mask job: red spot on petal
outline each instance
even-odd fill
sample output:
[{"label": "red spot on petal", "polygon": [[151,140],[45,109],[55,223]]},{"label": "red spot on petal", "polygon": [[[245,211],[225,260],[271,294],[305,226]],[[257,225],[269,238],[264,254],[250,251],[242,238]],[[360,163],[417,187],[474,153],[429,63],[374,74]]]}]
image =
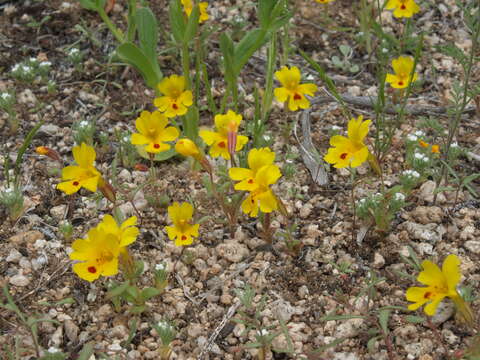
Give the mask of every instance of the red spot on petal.
[{"label": "red spot on petal", "polygon": [[293,99],[296,100],[301,100],[301,98],[302,98],[300,94],[296,93],[295,92]]},{"label": "red spot on petal", "polygon": [[400,8],[401,10],[405,10],[406,8],[406,7],[403,3]]},{"label": "red spot on petal", "polygon": [[399,81],[398,84],[399,86],[403,86],[404,84],[404,82],[403,81]]},{"label": "red spot on petal", "polygon": [[178,110],[179,107],[178,106],[175,102],[174,104],[173,102],[172,107],[174,110]]},{"label": "red spot on petal", "polygon": [[181,238],[181,240],[185,241],[187,238],[185,235],[182,235]]},{"label": "red spot on petal", "polygon": [[221,148],[225,148],[226,146],[225,142],[223,141],[222,141],[218,143],[218,146]]},{"label": "red spot on petal", "polygon": [[79,182],[78,181],[74,181],[72,184],[74,185],[72,186],[78,186],[79,184]]},{"label": "red spot on petal", "polygon": [[159,144],[155,144],[152,146],[156,149],[159,149],[160,147],[160,145]]},{"label": "red spot on petal", "polygon": [[253,179],[249,179],[248,182],[249,184],[253,184],[254,182],[254,180]]},{"label": "red spot on petal", "polygon": [[91,266],[87,268],[88,272],[92,273],[93,274],[97,272],[97,271],[96,267],[92,266]]},{"label": "red spot on petal", "polygon": [[424,294],[424,298],[426,299],[430,298],[431,294],[432,296],[431,292],[427,292]]},{"label": "red spot on petal", "polygon": [[348,154],[346,153],[342,153],[340,156],[341,159],[344,160],[345,160]]}]

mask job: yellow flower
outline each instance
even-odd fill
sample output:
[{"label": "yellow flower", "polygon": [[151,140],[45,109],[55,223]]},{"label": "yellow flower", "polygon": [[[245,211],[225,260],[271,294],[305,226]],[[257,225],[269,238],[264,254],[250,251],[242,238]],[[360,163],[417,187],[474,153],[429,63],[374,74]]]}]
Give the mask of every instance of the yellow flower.
[{"label": "yellow flower", "polygon": [[168,121],[164,115],[157,111],[151,113],[147,111],[142,111],[140,117],[136,119],[136,128],[139,133],[133,133],[131,137],[131,143],[135,145],[145,145],[144,150],[149,153],[157,153],[169,150],[171,146],[165,142],[174,140],[179,136],[179,132],[174,126],[167,127]]},{"label": "yellow flower", "polygon": [[187,107],[191,106],[193,102],[192,97],[192,92],[189,90],[185,90],[185,80],[184,76],[173,75],[164,79],[159,83],[158,88],[159,90],[164,96],[159,97],[154,100],[154,105],[163,113],[168,117],[172,117],[184,115],[187,111]]},{"label": "yellow flower", "polygon": [[301,74],[298,68],[294,65],[290,70],[287,66],[283,66],[280,71],[274,72],[277,79],[283,86],[274,90],[274,94],[279,102],[284,102],[288,100],[288,106],[291,111],[295,111],[299,108],[306,109],[310,107],[310,101],[303,95],[313,96],[317,89],[317,85],[309,83],[305,84],[300,84]]},{"label": "yellow flower", "polygon": [[363,116],[359,115],[358,119],[352,118],[348,124],[348,138],[340,135],[335,135],[330,138],[330,145],[333,146],[329,148],[327,153],[324,157],[324,159],[327,163],[334,164],[334,168],[341,168],[350,167],[354,168],[359,166],[368,159],[369,152],[367,147],[364,143],[364,139],[368,133],[371,120],[363,121]]},{"label": "yellow flower", "polygon": [[415,0],[389,0],[386,6],[386,9],[390,10],[394,9],[393,16],[397,18],[405,17],[409,18],[420,11],[420,7],[415,3]]},{"label": "yellow flower", "polygon": [[[206,2],[201,2],[198,4],[200,13],[199,16],[199,23],[201,23],[209,19],[209,16],[207,12],[208,3]],[[184,8],[184,10],[188,17],[189,17],[193,9],[193,5],[192,0],[181,0],[181,2]]]},{"label": "yellow flower", "polygon": [[438,153],[438,154],[440,153],[440,149],[439,145],[432,145],[431,152],[434,153]]},{"label": "yellow flower", "polygon": [[333,1],[335,0],[315,0],[317,3],[326,4]]},{"label": "yellow flower", "polygon": [[175,201],[173,205],[168,207],[168,212],[170,220],[173,222],[173,226],[166,226],[165,228],[170,240],[175,240],[175,245],[178,246],[190,245],[193,241],[193,237],[198,237],[199,224],[191,224],[193,213],[193,206],[190,204],[185,202],[181,204]]},{"label": "yellow flower", "polygon": [[94,163],[96,156],[94,148],[83,143],[79,146],[73,147],[72,151],[75,162],[79,165],[73,165],[63,168],[62,173],[62,182],[57,185],[57,189],[61,190],[68,195],[75,193],[82,187],[92,192],[96,192],[101,176],[100,172],[94,167]]},{"label": "yellow flower", "polygon": [[50,148],[44,146],[40,146],[35,148],[35,150],[37,154],[43,155],[48,157],[54,160],[61,162],[63,160],[59,157],[61,156],[54,150]]},{"label": "yellow flower", "polygon": [[419,140],[419,145],[424,148],[428,148],[429,146],[429,144],[422,140]]},{"label": "yellow flower", "polygon": [[120,247],[123,248],[134,242],[139,234],[139,230],[136,226],[137,218],[133,216],[127,219],[119,226],[115,220],[111,215],[105,215],[101,223],[98,224],[97,228],[102,231],[106,233],[114,235],[116,237]]},{"label": "yellow flower", "polygon": [[118,259],[121,249],[118,237],[97,227],[90,230],[86,238],[75,240],[72,245],[73,251],[70,255],[70,259],[81,261],[73,265],[73,271],[81,278],[91,282],[97,279],[101,276],[111,276],[118,273]]},{"label": "yellow flower", "polygon": [[180,154],[186,157],[190,156],[196,158],[200,157],[201,153],[196,144],[191,140],[187,138],[183,138],[178,140],[175,146],[175,150]]},{"label": "yellow flower", "polygon": [[237,190],[250,191],[248,197],[243,201],[241,206],[243,212],[253,217],[257,216],[259,210],[265,213],[270,213],[278,208],[278,202],[276,197],[269,186],[276,183],[281,176],[281,172],[277,165],[273,164],[275,157],[275,153],[268,148],[252,149],[248,155],[248,162],[249,168],[242,168],[234,167],[229,170],[229,175],[232,180],[239,181],[234,187]]},{"label": "yellow flower", "polygon": [[420,272],[417,280],[423,284],[427,285],[427,287],[410,287],[406,293],[406,299],[414,303],[408,306],[408,310],[415,310],[426,304],[424,311],[427,315],[432,316],[434,315],[439,304],[445,297],[450,297],[460,311],[465,306],[464,301],[458,293],[456,289],[461,277],[461,274],[459,269],[460,261],[457,256],[452,254],[446,257],[441,269],[435,264],[430,261],[426,260],[422,262],[423,271]]},{"label": "yellow flower", "polygon": [[231,110],[229,110],[226,115],[219,114],[215,116],[215,125],[217,132],[205,130],[200,130],[199,135],[210,148],[209,153],[214,158],[220,156],[227,160],[229,160],[231,156],[230,154],[241,150],[248,141],[248,137],[240,135],[237,135],[238,128],[242,119],[242,115],[238,114]]},{"label": "yellow flower", "polygon": [[394,70],[395,74],[387,74],[386,78],[386,82],[391,84],[392,87],[400,89],[405,88],[409,86],[410,82],[414,82],[418,79],[418,74],[414,73],[411,80],[410,79],[413,70],[414,62],[412,58],[407,56],[401,56],[398,58],[392,60],[392,67]]}]

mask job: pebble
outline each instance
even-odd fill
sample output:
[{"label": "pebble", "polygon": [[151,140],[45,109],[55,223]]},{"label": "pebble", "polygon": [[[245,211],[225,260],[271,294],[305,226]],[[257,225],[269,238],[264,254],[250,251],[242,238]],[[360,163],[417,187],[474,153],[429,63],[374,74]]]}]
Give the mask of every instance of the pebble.
[{"label": "pebble", "polygon": [[[469,240],[474,238],[475,232],[475,226],[473,225],[468,225],[460,232],[459,237],[462,240]],[[476,240],[477,242],[479,241],[477,240]]]},{"label": "pebble", "polygon": [[308,218],[312,211],[313,207],[313,205],[308,203],[302,206],[299,212],[300,218],[304,218],[302,219]]},{"label": "pebble", "polygon": [[455,308],[454,304],[448,301],[442,301],[437,308],[435,315],[431,318],[432,323],[438,325],[442,324],[443,323],[453,316],[454,312],[455,312]]},{"label": "pebble", "polygon": [[27,88],[17,96],[17,101],[21,104],[25,104],[31,107],[35,106],[36,102],[37,104],[37,99],[32,90]]},{"label": "pebble", "polygon": [[18,234],[17,234],[9,238],[9,242],[10,242],[16,245],[26,244],[30,244],[40,239],[43,239],[44,236],[40,231],[36,230],[32,230],[30,231],[25,232]]},{"label": "pebble", "polygon": [[469,240],[464,243],[464,247],[473,253],[478,254],[480,254],[480,240]]},{"label": "pebble", "polygon": [[50,209],[50,213],[54,219],[55,219],[58,221],[63,220],[65,216],[67,207],[68,206],[63,204],[54,207]]},{"label": "pebble", "polygon": [[226,242],[221,244],[216,247],[217,254],[231,262],[236,263],[241,262],[244,258],[248,256],[249,252],[248,248],[246,246],[235,241],[224,241]]},{"label": "pebble", "polygon": [[385,264],[385,260],[383,256],[379,253],[378,252],[374,254],[374,258],[373,267],[377,269],[378,269],[382,268]]},{"label": "pebble", "polygon": [[413,239],[435,243],[442,239],[443,235],[446,233],[446,229],[444,226],[433,223],[425,224],[427,225],[419,224],[411,221],[407,221],[399,225],[399,229],[403,229],[407,230],[410,235]]},{"label": "pebble", "polygon": [[12,249],[6,259],[7,262],[16,263],[18,263],[23,256],[17,249]]},{"label": "pebble", "polygon": [[426,207],[428,206],[418,206],[413,210],[411,214],[416,221],[422,224],[435,223],[441,223],[444,215],[443,211],[440,207],[434,206]]},{"label": "pebble", "polygon": [[72,320],[66,320],[64,323],[64,325],[65,333],[67,337],[72,343],[76,343],[78,338],[79,328]]},{"label": "pebble", "polygon": [[349,319],[339,324],[336,329],[335,336],[337,338],[352,338],[358,335],[365,322],[364,319],[359,318],[355,318],[353,319]]},{"label": "pebble", "polygon": [[[436,185],[434,181],[430,180],[422,184],[419,190],[418,197],[423,200],[427,202],[433,202],[434,196],[434,190],[436,189]],[[437,202],[441,204],[446,202],[446,199],[444,195],[445,194],[439,193],[437,195]]]},{"label": "pebble", "polygon": [[19,287],[23,287],[28,286],[29,282],[30,284],[30,279],[24,275],[22,274],[18,274],[13,276],[9,279],[9,283],[15,286]]}]

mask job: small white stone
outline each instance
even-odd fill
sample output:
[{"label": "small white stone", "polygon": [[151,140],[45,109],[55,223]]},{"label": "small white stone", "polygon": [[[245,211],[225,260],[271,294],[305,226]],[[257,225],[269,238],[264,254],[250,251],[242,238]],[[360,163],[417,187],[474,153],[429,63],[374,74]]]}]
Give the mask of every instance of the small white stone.
[{"label": "small white stone", "polygon": [[18,274],[13,276],[9,279],[9,283],[15,286],[21,287],[25,287],[26,286],[30,283],[30,279],[24,275],[22,274]]},{"label": "small white stone", "polygon": [[17,249],[12,249],[6,259],[7,262],[18,263],[23,256],[22,255]]}]

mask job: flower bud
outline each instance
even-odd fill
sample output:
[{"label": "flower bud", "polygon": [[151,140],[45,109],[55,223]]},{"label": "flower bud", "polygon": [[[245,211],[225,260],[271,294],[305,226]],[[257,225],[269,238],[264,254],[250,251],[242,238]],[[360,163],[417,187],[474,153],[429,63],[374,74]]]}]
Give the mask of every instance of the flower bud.
[{"label": "flower bud", "polygon": [[102,192],[103,196],[109,200],[110,202],[115,203],[116,199],[115,191],[111,184],[110,184],[101,177],[100,177],[98,185],[99,190]]},{"label": "flower bud", "polygon": [[147,172],[149,171],[149,167],[144,164],[138,163],[134,165],[134,170],[143,172]]},{"label": "flower bud", "polygon": [[180,154],[187,157],[187,156],[191,156],[197,159],[200,159],[201,157],[200,151],[196,145],[192,140],[185,138],[183,138],[178,140],[175,146],[175,150]]},{"label": "flower bud", "polygon": [[40,146],[35,149],[35,150],[37,154],[43,155],[48,157],[56,161],[62,162],[62,160],[59,155],[56,151],[50,148],[44,146]]}]

